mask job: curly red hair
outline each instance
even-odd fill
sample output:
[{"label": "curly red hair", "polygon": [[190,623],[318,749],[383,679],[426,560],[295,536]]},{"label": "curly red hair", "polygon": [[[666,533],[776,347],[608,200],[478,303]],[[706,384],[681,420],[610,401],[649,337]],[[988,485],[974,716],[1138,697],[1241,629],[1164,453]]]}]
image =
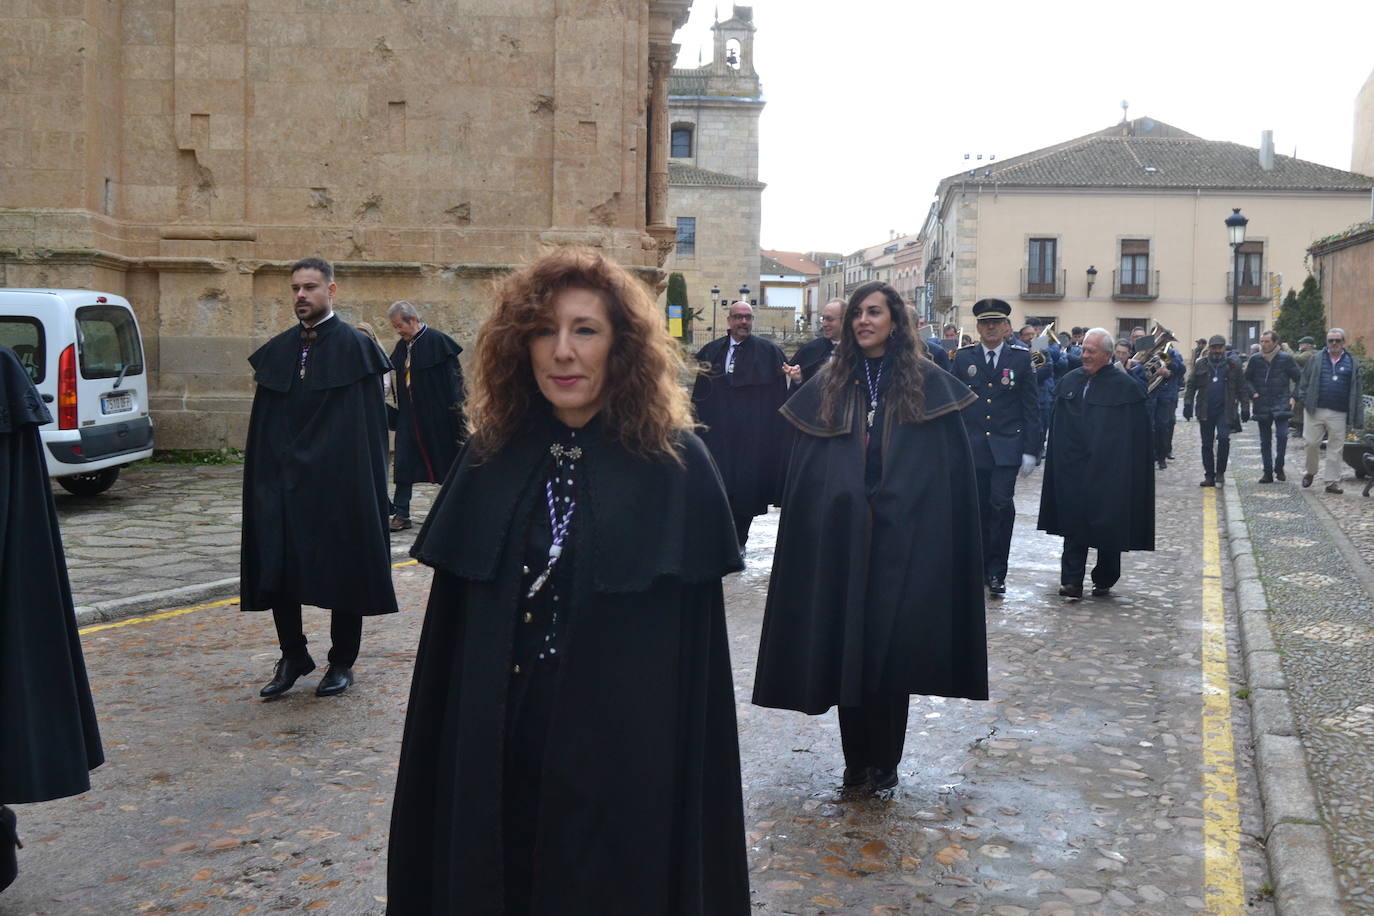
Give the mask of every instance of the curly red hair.
[{"label": "curly red hair", "polygon": [[535,331],[550,324],[555,297],[566,289],[583,289],[598,293],[607,307],[613,334],[600,415],[604,430],[631,451],[642,456],[680,460],[680,434],[694,427],[688,395],[681,382],[686,370],[680,349],[666,332],[663,317],[647,287],[617,263],[592,250],[578,247],[559,248],[497,282],[495,306],[478,333],[468,414],[473,445],[484,458],[495,454],[511,439],[536,404],[548,404],[538,388],[531,365],[530,343]]}]

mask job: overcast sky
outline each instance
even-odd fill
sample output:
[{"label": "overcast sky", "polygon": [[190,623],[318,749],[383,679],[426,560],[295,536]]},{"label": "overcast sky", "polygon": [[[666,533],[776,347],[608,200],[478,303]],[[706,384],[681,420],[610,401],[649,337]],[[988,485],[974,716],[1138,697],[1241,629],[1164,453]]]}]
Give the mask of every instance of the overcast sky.
[{"label": "overcast sky", "polygon": [[[1028,2],[936,3],[907,0],[754,0],[755,59],[767,104],[761,116],[760,179],[765,182],[761,244],[765,249],[850,251],[886,240],[889,231],[918,232],[940,178],[964,169],[963,153],[1007,158],[1119,123],[1122,99],[1130,102],[1129,115],[1165,122],[1202,137],[1257,146],[1263,129],[1274,130],[1276,152],[1350,169],[1354,97],[1374,70],[1374,0],[1328,0],[1228,3],[1211,0],[1157,0],[1137,5],[1071,0]],[[729,18],[732,3],[695,0],[690,22],[677,33],[683,68],[710,60],[713,13]]]}]

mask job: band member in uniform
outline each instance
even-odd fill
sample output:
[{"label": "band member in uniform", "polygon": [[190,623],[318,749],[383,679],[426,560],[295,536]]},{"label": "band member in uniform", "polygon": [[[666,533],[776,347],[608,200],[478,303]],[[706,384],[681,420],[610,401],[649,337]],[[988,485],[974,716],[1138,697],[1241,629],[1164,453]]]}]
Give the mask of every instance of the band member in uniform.
[{"label": "band member in uniform", "polygon": [[1017,472],[1026,477],[1036,466],[1042,440],[1037,384],[1029,350],[1009,343],[1011,305],[1000,299],[982,299],[973,306],[980,342],[956,351],[952,370],[957,379],[967,384],[978,398],[961,412],[972,452],[977,477],[986,586],[993,597],[1005,594],[1008,557],[1015,516],[1013,497]]}]

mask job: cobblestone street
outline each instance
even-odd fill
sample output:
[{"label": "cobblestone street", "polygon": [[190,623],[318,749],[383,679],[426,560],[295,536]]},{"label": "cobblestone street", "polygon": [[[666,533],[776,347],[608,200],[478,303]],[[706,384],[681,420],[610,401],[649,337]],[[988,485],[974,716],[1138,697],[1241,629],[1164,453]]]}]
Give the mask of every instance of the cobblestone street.
[{"label": "cobblestone street", "polygon": [[[914,698],[900,786],[887,798],[840,791],[841,760],[836,719],[754,708],[748,702],[777,516],[758,520],[745,572],[725,581],[738,704],[754,907],[758,913],[1091,913],[1272,912],[1245,703],[1231,703],[1238,797],[1206,798],[1202,684],[1203,526],[1193,425],[1179,425],[1179,461],[1159,475],[1160,551],[1125,556],[1123,579],[1112,598],[1070,602],[1057,596],[1059,540],[1034,532],[1039,472],[1020,484],[1010,594],[988,610],[992,702]],[[356,686],[339,699],[316,699],[313,674],[280,701],[264,704],[255,697],[278,655],[269,614],[241,614],[230,600],[166,618],[87,627],[84,640],[109,760],[86,796],[20,808],[21,878],[0,900],[0,914],[244,913],[304,910],[373,914],[384,911],[386,831],[410,672],[429,580],[428,569],[403,563],[394,571],[403,614],[367,621]],[[236,468],[156,468],[148,481],[137,471],[95,506],[63,505],[64,530],[73,530],[83,512],[120,513],[120,502],[175,491],[179,525],[236,526]],[[1240,821],[1225,849],[1204,830],[1217,802]],[[105,580],[89,555],[72,561],[80,602]],[[1233,863],[1233,894],[1208,884],[1203,864],[1219,854]],[[317,611],[306,617],[307,632],[326,639],[326,617]],[[1241,671],[1230,624],[1231,672]],[[91,535],[74,534],[68,544],[91,544]]]}]

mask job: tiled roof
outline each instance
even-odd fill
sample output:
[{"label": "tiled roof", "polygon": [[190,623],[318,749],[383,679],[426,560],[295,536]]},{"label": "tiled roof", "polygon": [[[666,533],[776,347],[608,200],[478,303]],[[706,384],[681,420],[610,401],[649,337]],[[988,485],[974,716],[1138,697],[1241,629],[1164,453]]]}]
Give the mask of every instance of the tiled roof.
[{"label": "tiled roof", "polygon": [[[978,165],[971,176],[968,171],[947,177],[942,183],[942,190],[957,183],[1009,187],[1154,188],[1289,190],[1368,190],[1374,187],[1373,178],[1276,153],[1271,171],[1260,168],[1257,149],[1230,142],[1205,140],[1160,123],[1142,119],[1127,126],[1135,132],[1124,136],[1122,125],[996,163]],[[1135,126],[1143,121],[1153,126],[1149,135],[1143,135]]]},{"label": "tiled roof", "polygon": [[668,165],[669,184],[683,186],[713,186],[750,188],[761,189],[765,187],[764,183],[755,180],[699,168],[682,163],[670,161]]},{"label": "tiled roof", "polygon": [[810,276],[820,275],[822,267],[804,253],[773,250],[762,250],[761,254],[767,260],[771,260],[779,264],[784,270],[763,271],[767,273],[789,272],[804,274]]}]

